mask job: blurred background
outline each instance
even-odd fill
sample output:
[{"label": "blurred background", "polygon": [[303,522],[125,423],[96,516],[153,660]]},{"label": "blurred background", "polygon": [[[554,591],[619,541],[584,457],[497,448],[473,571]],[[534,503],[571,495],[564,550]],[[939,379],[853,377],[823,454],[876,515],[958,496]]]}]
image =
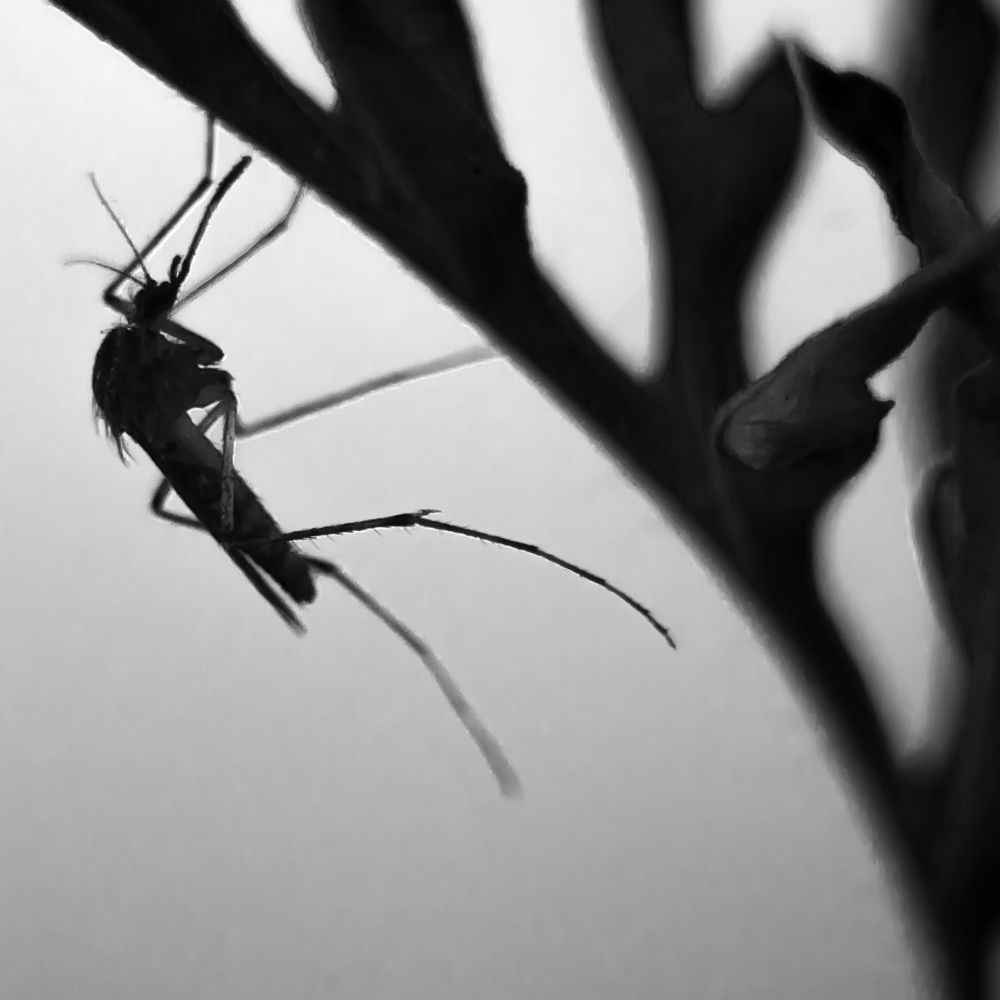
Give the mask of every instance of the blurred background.
[{"label": "blurred background", "polygon": [[[775,659],[683,537],[523,374],[502,359],[394,390],[237,448],[238,465],[286,530],[428,506],[452,520],[535,542],[602,574],[651,607],[674,631],[677,654],[619,602],[555,568],[489,546],[411,531],[318,543],[430,642],[503,744],[524,781],[524,798],[506,801],[417,659],[330,580],[305,615],[309,636],[296,640],[208,539],[151,518],[146,505],[157,475],[142,453],[125,469],[91,421],[90,370],[100,335],[115,319],[99,301],[105,274],[61,264],[81,254],[124,263],[128,252],[85,180],[92,169],[136,240],[147,238],[201,172],[203,115],[57,10],[28,0],[12,0],[0,36],[4,362],[0,367],[0,566],[0,984],[8,997],[377,998],[913,996],[922,975],[890,880],[805,707],[787,687]],[[655,301],[640,191],[594,68],[579,3],[471,0],[469,10],[508,154],[529,179],[532,234],[548,269],[610,348],[637,371],[644,366]],[[481,335],[362,234],[309,196],[285,237],[180,316],[224,347],[246,418],[480,341]],[[898,243],[874,183],[810,132],[802,176],[746,302],[761,371],[803,336],[886,289],[899,272]],[[906,488],[892,420],[879,458],[827,518],[828,589],[906,744],[921,736],[935,708],[930,648],[937,633],[910,551]],[[704,90],[721,97],[774,33],[796,33],[833,64],[879,68],[898,4],[847,0],[716,0],[700,5]],[[279,216],[296,183],[260,156],[217,213],[195,267],[203,273]],[[241,0],[239,8],[264,47],[319,101],[333,98],[288,0]],[[220,171],[246,148],[224,135]]]}]

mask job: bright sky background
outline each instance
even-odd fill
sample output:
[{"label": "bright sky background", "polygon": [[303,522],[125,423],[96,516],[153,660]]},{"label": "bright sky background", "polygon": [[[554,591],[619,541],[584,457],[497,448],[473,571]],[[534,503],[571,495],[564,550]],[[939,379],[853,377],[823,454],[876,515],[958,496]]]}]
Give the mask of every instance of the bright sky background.
[{"label": "bright sky background", "polygon": [[[414,384],[239,448],[239,466],[286,529],[429,506],[460,522],[540,543],[618,582],[668,621],[682,648],[674,655],[642,621],[601,591],[527,558],[455,539],[400,532],[321,544],[433,644],[508,751],[526,786],[523,800],[506,802],[417,660],[330,581],[322,581],[305,640],[292,637],[210,541],[153,519],[145,508],[156,477],[144,455],[126,470],[90,420],[90,371],[100,332],[113,321],[100,302],[101,273],[60,263],[77,254],[124,261],[125,251],[85,180],[93,169],[136,238],[150,233],[198,175],[203,127],[200,113],[58,11],[28,0],[13,0],[0,41],[5,257],[0,270],[6,353],[0,376],[4,589],[0,625],[0,985],[18,1000],[69,998],[551,998],[912,996],[916,978],[895,901],[855,808],[777,664],[679,534],[532,383],[504,361]],[[636,368],[644,363],[652,298],[639,194],[593,69],[576,1],[470,2],[508,152],[530,180],[533,234],[547,264],[607,342]],[[247,417],[478,341],[480,335],[356,230],[310,198],[284,239],[182,316],[224,346]],[[765,363],[835,316],[887,288],[895,273],[894,240],[874,185],[853,165],[811,139],[808,172],[748,304]],[[933,629],[909,547],[900,457],[892,439],[832,520],[831,588],[907,739],[924,723]],[[724,87],[774,31],[797,31],[832,61],[877,66],[888,5],[858,0],[717,0],[705,6],[706,87]],[[260,156],[217,214],[198,265],[210,267],[277,214],[295,184]],[[324,97],[324,78],[285,0],[243,0],[249,24],[296,78]],[[246,147],[226,136],[223,168]]]}]

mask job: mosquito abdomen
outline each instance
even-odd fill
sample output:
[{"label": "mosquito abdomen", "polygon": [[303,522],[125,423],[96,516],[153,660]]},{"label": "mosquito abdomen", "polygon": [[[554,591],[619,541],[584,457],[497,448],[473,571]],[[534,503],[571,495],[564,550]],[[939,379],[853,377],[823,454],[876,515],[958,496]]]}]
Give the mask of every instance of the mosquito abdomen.
[{"label": "mosquito abdomen", "polygon": [[194,515],[224,547],[227,540],[254,543],[241,546],[240,552],[255,564],[298,604],[312,603],[316,595],[312,569],[308,561],[291,542],[278,538],[282,531],[243,478],[234,472],[233,531],[226,537],[221,532],[220,505],[222,490],[222,455],[209,439],[198,430],[188,417],[184,416],[175,422],[173,435],[161,442],[137,441],[150,455],[177,494]]}]

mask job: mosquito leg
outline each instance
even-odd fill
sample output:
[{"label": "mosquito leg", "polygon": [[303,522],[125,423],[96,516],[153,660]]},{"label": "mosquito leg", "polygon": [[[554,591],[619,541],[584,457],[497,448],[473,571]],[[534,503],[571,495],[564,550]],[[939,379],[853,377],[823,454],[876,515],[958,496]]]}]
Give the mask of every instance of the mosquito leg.
[{"label": "mosquito leg", "polygon": [[[227,553],[257,592],[265,599],[293,631],[303,635],[305,628],[288,604],[268,583],[257,569],[241,552],[225,547]],[[154,494],[150,507],[155,516],[170,523],[189,528],[207,534],[207,529],[193,516],[175,513],[164,509],[163,505],[170,492],[169,482],[163,481]],[[311,564],[316,564],[316,568],[321,571],[326,564],[323,560],[306,557]]]},{"label": "mosquito leg", "polygon": [[414,527],[464,536],[522,552],[553,564],[601,588],[627,605],[644,619],[674,649],[678,648],[669,631],[650,610],[605,578],[531,543],[466,527],[429,517],[434,511],[422,510],[361,521],[333,524],[291,532],[279,537],[289,541],[297,541],[319,537],[328,537],[371,530]]},{"label": "mosquito leg", "polygon": [[518,796],[521,790],[520,780],[501,747],[441,662],[423,640],[374,597],[336,565],[324,560],[310,559],[311,564],[320,572],[333,578],[370,611],[408,647],[421,661],[448,702],[453,711],[471,738],[495,777],[504,796]]},{"label": "mosquito leg", "polygon": [[[234,487],[234,454],[237,406],[235,398],[231,395],[212,406],[196,427],[199,433],[206,434],[221,418],[224,422],[222,460],[222,492],[220,504],[220,528],[223,535],[230,533],[233,529]],[[192,516],[174,513],[165,509],[165,504],[172,490],[169,480],[163,477],[150,498],[150,510],[157,517],[172,523],[205,531],[200,521]]]},{"label": "mosquito leg", "polygon": [[216,271],[204,279],[179,299],[174,307],[174,312],[202,294],[275,240],[287,230],[306,190],[305,186],[300,184],[284,212],[280,218],[246,247]]},{"label": "mosquito leg", "polygon": [[[254,588],[272,607],[293,631],[302,634],[305,630],[299,618],[244,554],[224,546],[229,556]],[[165,509],[165,504],[172,490],[169,481],[164,478],[159,483],[150,500],[150,511],[157,517],[170,523],[207,533],[206,529],[199,520],[190,515],[175,513]],[[205,433],[219,420],[226,416],[226,401],[214,405],[197,425],[198,431]]]},{"label": "mosquito leg", "polygon": [[125,275],[131,275],[178,227],[211,187],[214,177],[215,165],[216,123],[214,117],[207,115],[206,120],[206,133],[202,174],[183,201],[164,224],[160,227],[122,271],[124,274],[118,276],[103,292],[103,300],[110,307],[122,315],[127,315],[131,304],[117,293],[126,279]]},{"label": "mosquito leg", "polygon": [[[317,572],[334,579],[368,609],[415,653],[427,669],[494,774],[504,795],[513,796],[520,793],[520,781],[501,748],[438,658],[422,639],[341,569],[330,561],[302,554]],[[284,601],[274,591],[240,550],[244,543],[228,543],[224,548],[252,585],[293,629],[302,631],[301,623]],[[171,491],[169,481],[163,479],[154,492],[149,506],[154,515],[169,522],[204,532],[205,528],[196,518],[167,511],[164,506]],[[389,527],[420,523],[420,518],[432,512],[427,509],[389,518],[378,518],[343,526],[344,530],[362,531],[380,526]],[[214,405],[196,426],[204,434],[220,419],[227,419],[233,411],[228,400]]]},{"label": "mosquito leg", "polygon": [[[156,517],[173,524],[194,529],[202,532],[206,532],[204,526],[195,518],[188,515],[178,514],[160,507],[160,508],[153,507],[152,502],[150,508]],[[169,488],[167,492],[169,495]]]},{"label": "mosquito leg", "polygon": [[[253,587],[271,606],[293,631],[304,635],[305,629],[298,617],[288,604],[269,584],[260,572],[242,553],[226,548],[226,552]],[[156,507],[151,502],[151,508],[156,516],[170,523],[193,529],[206,534],[208,530],[194,517],[175,513]],[[323,561],[309,558],[310,563]],[[168,488],[164,493],[170,493]]]},{"label": "mosquito leg", "polygon": [[[151,511],[155,516],[171,523],[194,528],[200,531],[206,531],[203,525],[196,518],[186,515],[176,514],[165,509],[165,504],[172,490],[169,480],[163,477],[150,498],[149,506]],[[201,433],[207,433],[218,421],[226,416],[227,400],[213,405],[195,427]]]},{"label": "mosquito leg", "polygon": [[[426,517],[437,512],[431,509],[422,509],[414,511],[405,512],[350,522],[346,522],[284,533],[277,537],[282,540],[292,542],[322,537],[330,537],[389,528],[404,528],[422,526]],[[231,548],[238,549],[256,544],[253,538],[229,543]]]},{"label": "mosquito leg", "polygon": [[224,413],[223,417],[222,460],[221,480],[222,486],[220,504],[220,529],[223,536],[231,534],[233,529],[234,521],[234,457],[237,405],[235,398],[230,391],[229,398],[222,403]]},{"label": "mosquito leg", "polygon": [[626,604],[647,621],[663,638],[671,648],[676,649],[676,644],[669,631],[650,610],[606,579],[576,564],[566,560],[538,546],[511,538],[469,528],[433,518],[421,517],[415,526],[446,533],[451,533],[505,547],[539,558],[567,571],[603,589]]},{"label": "mosquito leg", "polygon": [[455,370],[485,361],[494,360],[502,357],[485,345],[476,345],[431,361],[418,364],[367,380],[346,389],[339,390],[257,420],[245,422],[237,415],[237,437],[241,439],[256,437],[360,399],[379,391],[430,376]]}]

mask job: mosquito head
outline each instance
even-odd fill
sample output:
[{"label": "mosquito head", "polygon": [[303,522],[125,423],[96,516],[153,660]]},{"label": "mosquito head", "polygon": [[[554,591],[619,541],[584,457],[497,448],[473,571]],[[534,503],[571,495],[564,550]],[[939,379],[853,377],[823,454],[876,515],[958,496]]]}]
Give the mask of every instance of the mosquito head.
[{"label": "mosquito head", "polygon": [[[173,279],[173,265],[171,271],[171,280],[160,282],[154,281],[144,282],[132,298],[132,314],[130,318],[134,324],[148,325],[169,315],[176,301],[179,286]],[[174,258],[175,262],[180,258]]]}]

